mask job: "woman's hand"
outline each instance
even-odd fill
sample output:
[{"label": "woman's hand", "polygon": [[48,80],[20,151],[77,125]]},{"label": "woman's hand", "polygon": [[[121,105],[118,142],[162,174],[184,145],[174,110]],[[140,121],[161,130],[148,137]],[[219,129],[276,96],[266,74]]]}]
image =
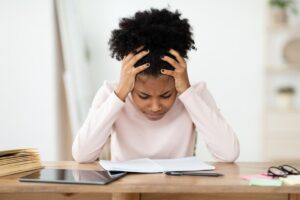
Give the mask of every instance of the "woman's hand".
[{"label": "woman's hand", "polygon": [[175,85],[176,89],[179,94],[183,93],[184,91],[190,87],[190,85],[187,70],[187,66],[186,62],[182,56],[176,51],[172,49],[168,52],[171,54],[177,59],[177,61],[174,59],[168,56],[165,56],[161,58],[162,60],[167,62],[175,68],[174,72],[173,70],[162,69],[161,72],[163,74],[171,76],[175,79]]},{"label": "woman's hand", "polygon": [[122,100],[125,101],[127,95],[131,92],[134,87],[135,79],[136,75],[144,70],[150,66],[150,64],[146,63],[142,65],[135,68],[134,65],[136,62],[149,53],[149,49],[148,51],[142,51],[137,54],[134,53],[139,51],[144,47],[139,47],[139,48],[127,55],[122,61],[120,80],[119,84],[116,90],[115,91],[116,95]]}]

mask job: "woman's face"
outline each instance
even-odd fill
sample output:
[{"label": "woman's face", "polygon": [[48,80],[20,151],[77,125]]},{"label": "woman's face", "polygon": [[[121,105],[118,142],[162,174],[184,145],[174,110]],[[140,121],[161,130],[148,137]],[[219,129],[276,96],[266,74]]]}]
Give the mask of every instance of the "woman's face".
[{"label": "woman's face", "polygon": [[133,100],[136,105],[145,115],[148,119],[153,120],[159,120],[167,113],[174,103],[176,99],[177,93],[175,86],[174,78],[170,76],[164,75],[160,75],[156,77],[150,75],[138,74],[136,78],[134,87],[131,93]]}]

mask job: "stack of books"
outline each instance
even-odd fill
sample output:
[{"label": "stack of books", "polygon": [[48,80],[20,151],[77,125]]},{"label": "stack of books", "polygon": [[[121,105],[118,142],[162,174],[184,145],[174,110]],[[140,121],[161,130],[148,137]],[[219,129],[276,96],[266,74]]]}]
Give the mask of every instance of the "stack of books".
[{"label": "stack of books", "polygon": [[38,169],[43,167],[42,166],[38,150],[34,148],[27,148],[25,149],[18,149],[4,150],[0,151],[0,176],[4,176],[22,172]]}]

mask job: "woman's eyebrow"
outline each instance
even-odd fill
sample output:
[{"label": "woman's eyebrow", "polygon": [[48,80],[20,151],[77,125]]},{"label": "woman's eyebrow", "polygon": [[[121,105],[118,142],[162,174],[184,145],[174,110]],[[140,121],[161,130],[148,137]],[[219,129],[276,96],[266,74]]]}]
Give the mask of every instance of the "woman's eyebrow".
[{"label": "woman's eyebrow", "polygon": [[161,94],[159,95],[162,96],[163,96],[171,92],[171,90],[169,90],[165,92]]},{"label": "woman's eyebrow", "polygon": [[152,96],[148,94],[140,91],[138,92],[142,94],[143,95],[150,96]]},{"label": "woman's eyebrow", "polygon": [[149,96],[151,96],[146,93],[139,91],[138,91],[140,94]]},{"label": "woman's eyebrow", "polygon": [[[161,94],[159,95],[161,96],[166,95],[168,93],[172,91],[170,90],[165,92]],[[143,95],[152,96],[148,94],[140,91],[137,91]]]}]

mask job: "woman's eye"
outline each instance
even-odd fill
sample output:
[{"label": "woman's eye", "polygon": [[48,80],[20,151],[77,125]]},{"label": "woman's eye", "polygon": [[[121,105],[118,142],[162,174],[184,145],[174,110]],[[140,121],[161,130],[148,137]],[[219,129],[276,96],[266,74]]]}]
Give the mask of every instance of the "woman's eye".
[{"label": "woman's eye", "polygon": [[142,99],[147,99],[149,97],[147,96],[140,96],[140,95],[138,96]]},{"label": "woman's eye", "polygon": [[170,95],[166,95],[168,96],[162,96],[162,98],[166,99],[172,96]]}]

